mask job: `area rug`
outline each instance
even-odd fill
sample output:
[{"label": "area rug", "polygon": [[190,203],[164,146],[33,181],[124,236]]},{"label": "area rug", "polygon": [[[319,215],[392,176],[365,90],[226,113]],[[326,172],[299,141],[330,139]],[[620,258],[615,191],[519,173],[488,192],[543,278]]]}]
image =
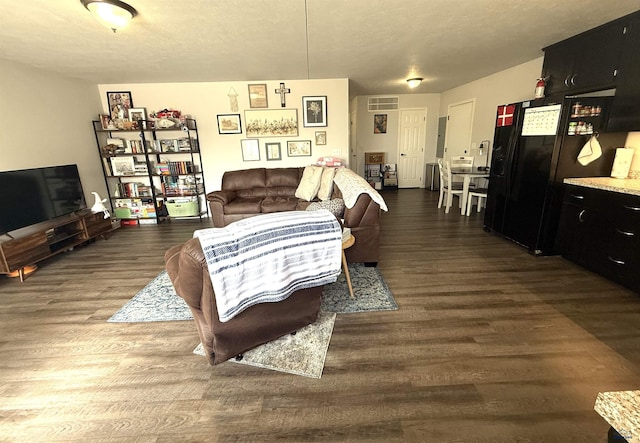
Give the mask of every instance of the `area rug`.
[{"label": "area rug", "polygon": [[[335,322],[336,314],[329,312],[320,312],[316,322],[297,331],[295,335],[289,334],[278,339],[267,343],[245,352],[241,360],[231,359],[228,361],[313,378],[320,378],[324,367],[324,362]],[[202,343],[193,352],[199,355],[205,356]]]},{"label": "area rug", "polygon": [[355,297],[350,297],[348,287],[344,273],[340,275],[337,281],[324,287],[321,309],[328,312],[345,313],[353,313],[371,311],[397,310],[398,307],[378,267],[367,267],[360,263],[349,263],[349,272]]},{"label": "area rug", "polygon": [[[324,367],[324,363],[337,313],[351,313],[373,311],[397,310],[397,305],[379,270],[359,264],[350,264],[349,267],[355,298],[350,297],[344,273],[335,283],[325,286],[320,313],[316,322],[300,330],[294,335],[288,335],[246,352],[241,361],[231,360],[230,361],[313,378],[320,378]],[[151,322],[193,320],[192,315],[184,300],[177,295],[167,274],[164,270],[140,291],[107,321],[110,322]],[[197,354],[205,355],[201,344],[193,352]]]},{"label": "area rug", "polygon": [[[341,313],[351,313],[371,311],[398,310],[398,307],[387,285],[378,268],[374,267],[366,267],[361,264],[350,264],[349,267],[355,298],[350,297],[344,274],[341,274],[336,282],[324,287],[321,310],[329,312]],[[147,322],[193,320],[192,315],[184,300],[177,295],[166,272],[163,271],[140,291],[107,321],[110,322]]]}]

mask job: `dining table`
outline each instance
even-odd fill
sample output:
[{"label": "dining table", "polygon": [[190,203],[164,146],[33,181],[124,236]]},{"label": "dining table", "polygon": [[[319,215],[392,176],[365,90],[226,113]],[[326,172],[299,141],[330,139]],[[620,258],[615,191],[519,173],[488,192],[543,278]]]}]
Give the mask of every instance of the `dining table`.
[{"label": "dining table", "polygon": [[461,215],[466,215],[466,211],[468,195],[471,182],[478,179],[483,178],[489,178],[490,176],[489,170],[484,168],[480,169],[476,168],[470,168],[451,168],[451,172],[452,176],[459,177],[463,179],[463,192],[461,200]]}]

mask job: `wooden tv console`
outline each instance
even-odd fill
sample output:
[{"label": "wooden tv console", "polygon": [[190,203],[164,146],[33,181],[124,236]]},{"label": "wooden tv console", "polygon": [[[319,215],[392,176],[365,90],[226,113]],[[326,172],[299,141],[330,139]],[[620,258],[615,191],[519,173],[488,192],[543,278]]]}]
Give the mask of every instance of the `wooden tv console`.
[{"label": "wooden tv console", "polygon": [[33,266],[38,262],[82,244],[98,236],[105,236],[115,229],[110,218],[105,219],[102,212],[92,213],[89,209],[80,212],[17,230],[10,236],[6,235],[0,236],[0,274],[9,274],[18,273],[21,281],[25,279],[25,268]]}]

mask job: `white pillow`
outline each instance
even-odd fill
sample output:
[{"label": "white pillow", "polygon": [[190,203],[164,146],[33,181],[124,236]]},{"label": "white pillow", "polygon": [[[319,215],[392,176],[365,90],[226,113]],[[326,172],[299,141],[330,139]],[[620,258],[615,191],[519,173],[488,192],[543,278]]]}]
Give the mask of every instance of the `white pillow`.
[{"label": "white pillow", "polygon": [[310,201],[314,199],[319,189],[322,175],[322,167],[318,166],[307,166],[304,170],[300,183],[295,193],[296,197],[303,200]]},{"label": "white pillow", "polygon": [[318,198],[323,201],[330,200],[333,190],[333,180],[336,170],[335,168],[331,167],[323,167],[323,170],[320,183],[320,187],[317,193]]}]

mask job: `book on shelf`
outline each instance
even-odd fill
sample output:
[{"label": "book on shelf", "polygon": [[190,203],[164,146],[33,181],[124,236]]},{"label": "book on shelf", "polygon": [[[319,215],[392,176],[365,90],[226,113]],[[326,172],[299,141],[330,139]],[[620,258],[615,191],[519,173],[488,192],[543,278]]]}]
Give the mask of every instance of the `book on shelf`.
[{"label": "book on shelf", "polygon": [[117,176],[129,176],[135,174],[135,165],[133,157],[110,157],[112,175]]}]

